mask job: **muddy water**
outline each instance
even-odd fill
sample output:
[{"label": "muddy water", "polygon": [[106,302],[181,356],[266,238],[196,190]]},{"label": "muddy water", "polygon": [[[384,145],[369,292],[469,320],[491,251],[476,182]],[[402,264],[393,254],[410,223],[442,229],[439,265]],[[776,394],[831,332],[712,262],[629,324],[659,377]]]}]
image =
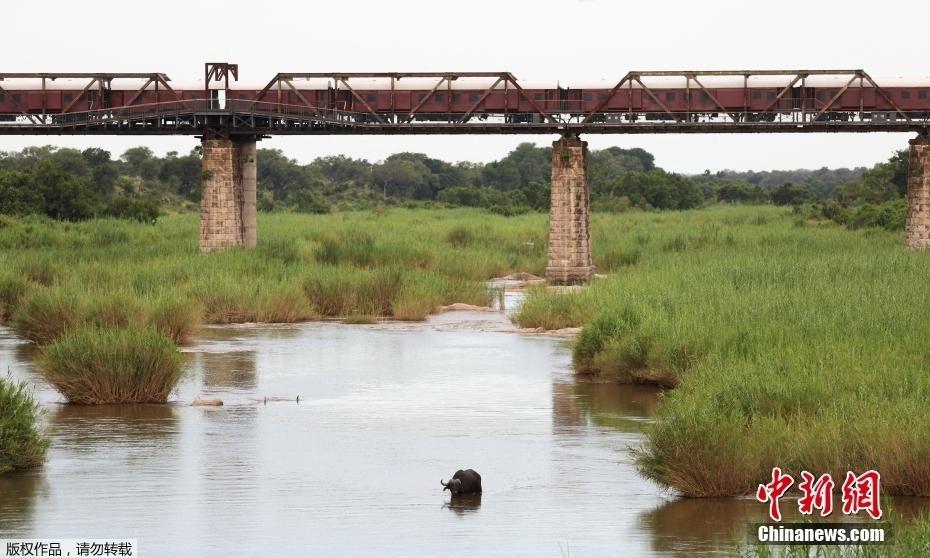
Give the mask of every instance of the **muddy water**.
[{"label": "muddy water", "polygon": [[[186,349],[190,372],[170,405],[68,407],[31,369],[32,349],[0,329],[0,369],[34,382],[54,435],[47,465],[39,470],[0,477],[0,537],[136,537],[144,556],[198,556],[213,548],[212,556],[373,556],[590,556],[709,555],[732,550],[732,531],[762,517],[763,506],[748,500],[692,501],[677,499],[636,474],[628,448],[639,443],[641,429],[656,410],[656,392],[642,387],[574,383],[565,340],[495,331],[512,327],[501,314],[464,312],[439,315],[425,324],[267,326],[204,328],[197,344]],[[438,481],[467,466],[482,473],[485,492],[481,498],[451,503]],[[219,397],[227,404],[217,409],[187,406],[196,396]]]}]

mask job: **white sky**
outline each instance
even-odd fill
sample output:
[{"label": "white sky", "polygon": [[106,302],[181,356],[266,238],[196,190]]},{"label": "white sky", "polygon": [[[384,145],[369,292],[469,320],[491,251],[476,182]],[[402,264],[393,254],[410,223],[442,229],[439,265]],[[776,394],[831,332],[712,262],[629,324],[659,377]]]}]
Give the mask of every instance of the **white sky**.
[{"label": "white sky", "polygon": [[[164,0],[154,2],[99,1],[47,3],[47,18],[37,14],[35,2],[4,2],[4,22],[0,28],[0,72],[100,71],[105,72],[165,72],[177,83],[201,79],[205,60],[238,62],[241,82],[267,82],[276,72],[327,71],[510,71],[519,78],[570,81],[618,79],[629,70],[862,68],[880,81],[881,76],[930,76],[927,23],[930,19],[930,1],[905,0],[888,3],[847,0],[714,1],[503,0],[456,2],[409,0],[356,0],[352,2],[219,1],[207,2]],[[724,169],[809,168],[870,165],[907,146],[908,134],[696,135],[587,135],[591,148],[640,146],[655,154],[657,164],[669,170],[688,173]],[[546,144],[556,138],[547,136],[310,136],[264,140],[261,147],[275,147],[305,163],[321,155],[343,154],[377,161],[397,151],[416,151],[447,160],[490,161],[501,157],[523,140]],[[0,151],[47,143],[73,147],[102,146],[117,155],[128,147],[145,144],[160,154],[170,150],[186,152],[196,144],[192,137],[0,137]]]}]

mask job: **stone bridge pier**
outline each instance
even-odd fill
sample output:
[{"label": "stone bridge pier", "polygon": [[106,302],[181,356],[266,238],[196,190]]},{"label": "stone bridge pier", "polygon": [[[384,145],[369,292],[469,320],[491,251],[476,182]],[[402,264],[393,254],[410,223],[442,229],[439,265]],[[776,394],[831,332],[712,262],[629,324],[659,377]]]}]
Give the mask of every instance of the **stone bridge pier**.
[{"label": "stone bridge pier", "polygon": [[213,138],[203,137],[202,142],[202,195],[200,209],[200,249],[202,253],[238,246],[254,248],[257,242],[257,174],[256,141],[253,137],[239,138]]},{"label": "stone bridge pier", "polygon": [[905,228],[905,243],[908,248],[922,250],[930,248],[930,137],[924,133],[910,141],[907,184],[907,208]]},{"label": "stone bridge pier", "polygon": [[546,278],[549,284],[562,285],[585,283],[592,278],[594,271],[592,261],[590,241],[590,195],[588,179],[588,160],[587,142],[582,141],[575,135],[566,135],[553,143],[548,249],[548,264],[546,268]]}]

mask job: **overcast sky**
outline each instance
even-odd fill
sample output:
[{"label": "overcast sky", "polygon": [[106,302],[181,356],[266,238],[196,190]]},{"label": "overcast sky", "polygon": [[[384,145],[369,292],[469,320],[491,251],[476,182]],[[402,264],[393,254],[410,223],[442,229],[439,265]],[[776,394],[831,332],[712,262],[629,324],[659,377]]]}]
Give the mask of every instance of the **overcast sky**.
[{"label": "overcast sky", "polygon": [[[337,2],[233,1],[211,2],[164,0],[154,3],[97,0],[93,2],[43,3],[44,16],[37,14],[35,2],[4,2],[4,23],[0,25],[0,72],[100,71],[105,72],[165,72],[177,83],[201,80],[205,60],[238,62],[241,82],[267,82],[276,72],[351,71],[510,71],[519,78],[567,81],[618,79],[629,70],[862,68],[880,81],[881,76],[930,76],[930,55],[927,26],[930,2],[910,0],[891,3],[823,0],[764,2],[747,1],[471,0],[467,2],[396,0]],[[810,168],[871,165],[906,145],[910,134],[693,135],[588,135],[592,148],[641,146],[654,154],[660,167],[687,173],[724,169]],[[438,136],[306,137],[264,139],[261,147],[276,147],[304,163],[323,155],[342,154],[377,161],[397,151],[415,151],[451,161],[498,159],[523,140],[547,145],[554,136]],[[144,144],[161,153],[171,150],[186,152],[196,144],[192,137],[24,137],[0,137],[0,151],[47,143],[74,147],[102,146],[117,155],[130,146]]]}]

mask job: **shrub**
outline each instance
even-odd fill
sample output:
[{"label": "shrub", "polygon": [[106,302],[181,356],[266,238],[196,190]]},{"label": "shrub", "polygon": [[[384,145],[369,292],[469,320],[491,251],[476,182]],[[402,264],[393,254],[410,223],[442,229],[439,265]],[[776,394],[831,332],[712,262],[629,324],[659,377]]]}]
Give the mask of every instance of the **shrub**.
[{"label": "shrub", "polygon": [[472,244],[474,240],[474,236],[472,232],[469,228],[460,225],[450,230],[446,237],[446,242],[458,248],[466,247]]},{"label": "shrub", "polygon": [[187,342],[200,323],[203,310],[199,303],[187,297],[176,295],[169,295],[150,302],[146,310],[148,324],[175,343],[180,344]]},{"label": "shrub", "polygon": [[605,253],[603,257],[596,261],[598,271],[613,271],[625,267],[634,265],[639,262],[642,254],[640,248],[633,248],[624,250],[612,249]]},{"label": "shrub", "polygon": [[308,190],[300,190],[291,196],[295,201],[297,210],[302,213],[321,214],[325,214],[331,212],[331,207],[328,201],[319,193]]},{"label": "shrub", "polygon": [[104,210],[105,214],[114,218],[133,220],[142,223],[154,224],[157,220],[161,213],[157,200],[145,198],[133,198],[124,196],[120,196],[109,201]]},{"label": "shrub", "polygon": [[61,337],[45,348],[40,358],[40,368],[46,380],[55,387],[70,403],[83,404],[141,403],[164,403],[183,375],[181,354],[171,340],[153,328],[128,329],[87,327],[76,330]]},{"label": "shrub", "polygon": [[441,295],[436,289],[420,281],[407,281],[400,288],[396,299],[392,304],[393,317],[398,320],[417,321],[425,320],[427,316],[437,311],[442,304]]},{"label": "shrub", "polygon": [[10,274],[0,275],[0,323],[9,320],[15,311],[16,311],[29,288],[28,282],[24,279],[16,275]]},{"label": "shrub", "polygon": [[79,298],[73,290],[56,288],[35,288],[27,295],[23,302],[13,315],[12,322],[13,328],[19,336],[33,341],[40,345],[51,342],[60,335],[76,326],[82,317],[84,311],[83,306]]},{"label": "shrub", "polygon": [[25,382],[17,382],[8,377],[0,377],[0,474],[16,469],[33,467],[41,464],[44,460],[49,441],[37,425],[40,414],[39,405],[29,393]]}]

